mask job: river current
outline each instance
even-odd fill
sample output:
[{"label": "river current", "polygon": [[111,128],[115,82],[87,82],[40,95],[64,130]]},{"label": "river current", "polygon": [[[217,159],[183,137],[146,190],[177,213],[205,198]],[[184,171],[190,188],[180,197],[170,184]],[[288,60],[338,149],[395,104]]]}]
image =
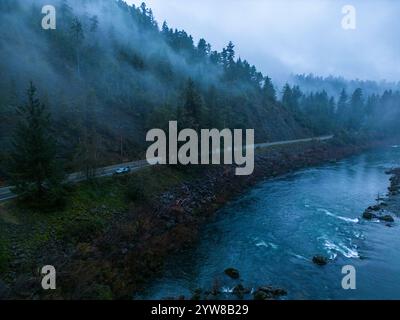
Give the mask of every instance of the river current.
[{"label": "river current", "polygon": [[[154,281],[140,298],[149,299],[158,299],[183,295],[189,298],[196,288],[210,289],[217,281],[225,292],[222,298],[234,298],[229,292],[238,282],[251,289],[268,284],[283,288],[289,293],[284,299],[400,299],[400,227],[398,219],[391,228],[382,223],[365,221],[360,218],[364,210],[375,203],[378,195],[385,196],[389,182],[389,176],[385,174],[386,170],[400,165],[400,147],[392,146],[371,151],[341,161],[302,170],[277,178],[264,181],[221,209],[201,231],[199,240],[195,246],[170,257],[167,262],[163,277]],[[356,271],[356,290],[344,290],[341,284],[343,276],[342,267],[346,265],[353,265]],[[227,267],[234,267],[240,271],[241,280],[234,281],[225,276],[223,272]],[[312,256],[321,254],[331,258],[327,266],[319,267],[312,263]]]}]

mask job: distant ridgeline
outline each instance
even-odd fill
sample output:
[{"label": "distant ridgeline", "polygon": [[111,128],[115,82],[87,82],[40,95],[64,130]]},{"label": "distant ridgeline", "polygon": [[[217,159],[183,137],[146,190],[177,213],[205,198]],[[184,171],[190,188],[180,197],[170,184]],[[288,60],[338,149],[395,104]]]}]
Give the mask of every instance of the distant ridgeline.
[{"label": "distant ridgeline", "polygon": [[300,75],[294,75],[287,81],[293,85],[297,85],[301,88],[303,92],[308,93],[325,90],[330,95],[339,98],[343,89],[352,94],[356,89],[360,88],[366,96],[376,94],[382,95],[386,91],[400,91],[400,80],[396,83],[383,80],[378,82],[369,80],[348,80],[342,77],[329,76],[327,77],[322,77],[311,74],[306,75],[302,74]]},{"label": "distant ridgeline", "polygon": [[383,127],[388,135],[398,129],[394,118],[398,119],[400,94],[394,91],[378,92],[368,97],[358,88],[342,92],[336,99],[331,92],[319,86],[305,94],[296,86],[287,86],[278,94],[271,80],[246,61],[235,56],[235,47],[231,42],[220,52],[214,51],[204,39],[195,44],[193,38],[184,31],[169,28],[167,23],[158,24],[149,8],[144,3],[140,7],[130,6],[123,1],[107,0],[53,0],[57,10],[57,30],[45,30],[41,29],[42,7],[49,1],[39,0],[0,0],[0,96],[0,137],[1,149],[0,160],[6,158],[8,142],[18,118],[14,108],[26,100],[26,90],[31,80],[37,88],[41,101],[50,108],[61,155],[72,168],[78,151],[95,154],[96,161],[107,163],[111,160],[143,157],[146,147],[145,134],[151,128],[167,128],[169,120],[177,120],[183,127],[200,128],[255,128],[256,142],[296,138],[339,131],[380,131]]}]

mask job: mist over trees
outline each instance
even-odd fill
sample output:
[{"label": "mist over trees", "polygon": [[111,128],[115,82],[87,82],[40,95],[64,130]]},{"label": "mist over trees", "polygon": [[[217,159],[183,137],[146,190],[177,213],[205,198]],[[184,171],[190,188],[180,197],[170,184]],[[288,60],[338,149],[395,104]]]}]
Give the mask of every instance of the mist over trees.
[{"label": "mist over trees", "polygon": [[292,111],[299,123],[308,128],[315,134],[325,134],[336,133],[344,131],[349,134],[360,133],[366,134],[372,137],[382,137],[400,134],[400,130],[398,126],[400,118],[400,91],[387,90],[381,94],[372,94],[367,97],[361,88],[357,88],[352,92],[348,92],[343,88],[337,100],[334,96],[329,96],[325,90],[308,93],[303,93],[298,85],[292,86],[286,84],[283,89],[282,96],[282,102],[283,106]]},{"label": "mist over trees", "polygon": [[[218,127],[255,127],[259,140],[286,138],[306,134],[304,129],[296,123],[291,114],[274,102],[273,93],[266,93],[262,86],[266,80],[271,87],[271,82],[246,61],[236,57],[234,45],[230,42],[222,52],[213,51],[210,45],[202,38],[197,44],[185,31],[170,28],[166,22],[160,27],[154,18],[151,10],[144,4],[139,7],[129,6],[124,1],[104,0],[55,0],[57,12],[57,30],[45,30],[41,29],[41,6],[47,2],[39,0],[17,1],[3,0],[0,7],[2,48],[0,55],[0,68],[3,75],[0,80],[1,116],[8,124],[1,132],[3,143],[7,143],[13,125],[16,121],[12,106],[22,99],[28,83],[32,80],[38,88],[38,92],[51,108],[64,155],[72,165],[75,152],[84,141],[87,132],[96,129],[98,159],[113,159],[119,162],[121,158],[138,157],[143,154],[147,127],[163,126],[166,121],[177,118],[179,112],[185,105],[185,92],[190,82],[201,98],[202,125]],[[87,113],[90,113],[91,122],[97,124],[88,129]],[[151,123],[156,118],[163,123]],[[123,147],[121,155],[121,139]],[[211,118],[209,112],[214,112]]]},{"label": "mist over trees", "polygon": [[168,120],[178,120],[179,125],[197,128],[255,128],[256,142],[297,138],[346,130],[352,132],[363,130],[388,134],[398,131],[397,126],[400,95],[392,85],[369,82],[347,82],[341,79],[298,76],[296,84],[288,84],[282,89],[275,86],[273,81],[236,53],[234,44],[230,41],[221,52],[214,50],[204,38],[196,42],[186,31],[170,28],[167,22],[160,24],[155,20],[151,9],[144,4],[138,7],[127,5],[123,0],[53,0],[57,10],[57,30],[45,30],[41,29],[41,7],[49,3],[43,0],[1,0],[0,6],[0,120],[2,124],[0,128],[0,171],[6,172],[1,164],[9,157],[13,133],[20,119],[15,109],[25,98],[25,93],[30,81],[34,82],[41,100],[49,109],[58,146],[58,155],[65,160],[67,171],[82,171],[89,179],[100,165],[137,158],[143,158],[146,146],[145,135],[150,128],[167,128]]},{"label": "mist over trees", "polygon": [[294,75],[287,81],[292,85],[296,85],[302,88],[305,93],[308,93],[325,90],[330,96],[333,96],[338,99],[343,89],[344,89],[348,92],[353,92],[358,88],[362,90],[366,96],[374,94],[378,94],[382,95],[385,91],[400,91],[400,79],[396,84],[395,82],[366,80],[348,80],[342,77],[334,76],[323,77],[312,74],[302,74],[300,75]]}]

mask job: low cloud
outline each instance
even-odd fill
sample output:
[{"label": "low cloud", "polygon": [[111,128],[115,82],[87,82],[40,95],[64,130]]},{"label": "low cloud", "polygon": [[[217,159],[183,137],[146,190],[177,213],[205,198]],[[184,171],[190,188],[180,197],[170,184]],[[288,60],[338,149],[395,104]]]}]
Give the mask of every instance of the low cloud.
[{"label": "low cloud", "polygon": [[[399,61],[400,45],[397,34],[400,24],[398,17],[400,10],[400,2],[387,0],[355,0],[347,1],[309,0],[245,0],[221,0],[217,1],[207,0],[198,1],[170,0],[147,0],[146,4],[152,8],[158,21],[167,20],[171,27],[182,28],[194,36],[197,41],[201,37],[206,38],[218,51],[230,40],[235,42],[238,55],[242,56],[279,82],[284,80],[290,73],[314,73],[320,75],[338,75],[353,79],[357,78],[362,79],[399,81],[400,67]],[[343,6],[351,4],[357,9],[357,30],[344,30],[341,25]],[[127,0],[127,2],[139,5],[143,0]]]}]

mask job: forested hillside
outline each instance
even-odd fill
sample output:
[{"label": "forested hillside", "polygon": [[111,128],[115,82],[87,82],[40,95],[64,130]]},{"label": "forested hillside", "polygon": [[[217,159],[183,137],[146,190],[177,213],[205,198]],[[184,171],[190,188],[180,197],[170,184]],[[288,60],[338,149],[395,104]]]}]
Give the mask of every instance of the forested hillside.
[{"label": "forested hillside", "polygon": [[0,80],[0,114],[2,126],[0,130],[3,158],[7,152],[6,148],[16,122],[15,106],[26,100],[26,91],[31,80],[36,85],[40,99],[50,108],[59,144],[59,151],[70,167],[78,168],[83,160],[81,154],[93,153],[92,160],[101,163],[141,157],[145,148],[145,133],[149,128],[164,127],[168,120],[177,120],[181,125],[196,124],[205,128],[213,127],[256,128],[256,140],[261,141],[299,137],[311,134],[295,121],[291,113],[277,102],[275,90],[270,79],[264,76],[246,61],[236,57],[234,45],[230,42],[222,52],[213,51],[210,45],[202,38],[197,44],[184,30],[170,29],[166,23],[160,25],[155,21],[151,10],[144,3],[141,7],[128,6],[124,1],[104,0],[64,0],[52,1],[57,3],[57,30],[45,30],[41,29],[41,7],[48,2],[39,0],[1,0],[0,5],[0,68],[2,76]]},{"label": "forested hillside", "polygon": [[[57,12],[57,30],[42,30],[41,25],[43,0],[1,0],[0,5],[0,112],[0,168],[7,159],[10,143],[18,118],[16,107],[26,101],[26,92],[31,81],[35,84],[40,100],[51,110],[52,122],[58,144],[58,156],[64,159],[68,170],[77,170],[81,168],[143,157],[146,146],[145,135],[148,129],[158,127],[164,128],[169,120],[178,120],[181,126],[228,128],[254,128],[257,142],[287,139],[343,131],[367,131],[392,133],[397,130],[400,94],[373,83],[352,82],[350,86],[343,82],[311,77],[297,77],[299,85],[277,88],[270,79],[245,60],[237,56],[234,45],[231,41],[221,52],[215,51],[207,41],[202,39],[196,43],[186,31],[170,28],[166,22],[160,24],[155,20],[151,9],[144,4],[139,7],[127,5],[124,1],[104,0],[55,0]],[[363,93],[363,86],[372,89]]]}]

